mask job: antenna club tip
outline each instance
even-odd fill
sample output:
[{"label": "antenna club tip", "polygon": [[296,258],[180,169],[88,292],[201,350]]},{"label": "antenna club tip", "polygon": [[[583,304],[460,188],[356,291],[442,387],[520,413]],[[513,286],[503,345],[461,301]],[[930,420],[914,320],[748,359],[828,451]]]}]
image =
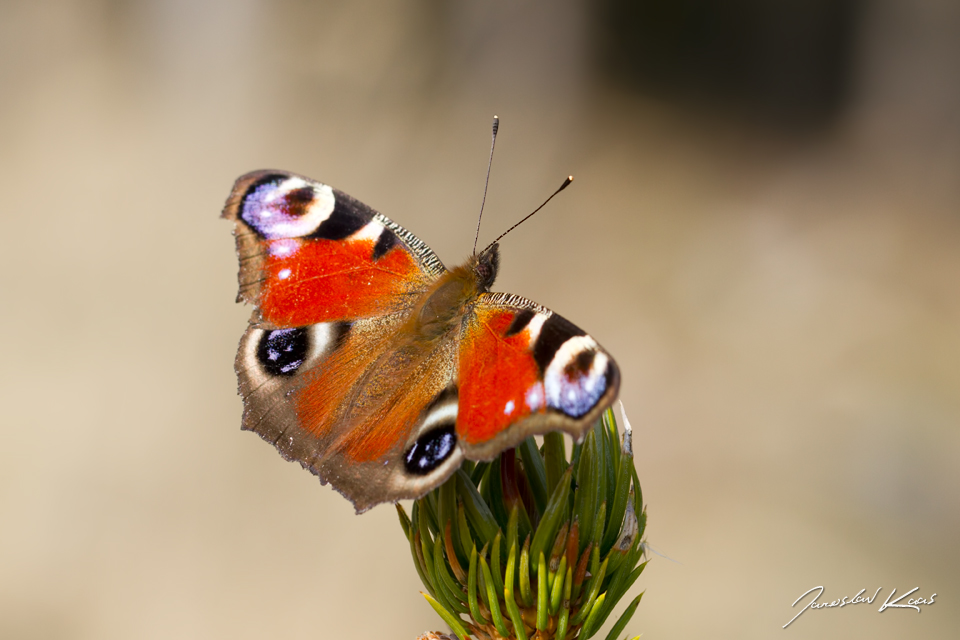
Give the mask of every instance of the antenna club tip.
[{"label": "antenna club tip", "polygon": [[571,184],[574,179],[573,175],[569,175],[565,180],[561,186],[560,189],[561,191]]}]

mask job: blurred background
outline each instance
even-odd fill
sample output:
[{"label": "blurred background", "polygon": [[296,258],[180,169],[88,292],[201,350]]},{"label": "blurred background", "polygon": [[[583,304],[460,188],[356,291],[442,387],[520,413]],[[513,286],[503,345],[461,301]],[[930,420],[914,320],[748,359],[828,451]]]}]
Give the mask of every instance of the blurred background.
[{"label": "blurred background", "polygon": [[[265,166],[301,172],[346,191],[416,232],[449,266],[469,255],[482,189],[493,113],[502,121],[481,239],[488,241],[534,207],[570,173],[574,186],[504,241],[499,289],[528,296],[587,328],[619,361],[649,518],[648,540],[658,552],[635,589],[647,592],[627,632],[647,638],[949,638],[960,629],[960,5],[951,0],[660,0],[546,1],[49,0],[0,3],[0,204],[6,242],[0,257],[0,404],[0,639],[31,639],[414,637],[443,624],[426,604],[393,508],[385,505],[357,518],[348,502],[239,426],[241,405],[231,364],[250,310],[234,304],[237,265],[230,225],[217,217],[236,176]],[[805,613],[785,631],[795,598],[820,584],[824,601],[876,590],[938,594],[934,606],[877,613],[879,603]]]}]

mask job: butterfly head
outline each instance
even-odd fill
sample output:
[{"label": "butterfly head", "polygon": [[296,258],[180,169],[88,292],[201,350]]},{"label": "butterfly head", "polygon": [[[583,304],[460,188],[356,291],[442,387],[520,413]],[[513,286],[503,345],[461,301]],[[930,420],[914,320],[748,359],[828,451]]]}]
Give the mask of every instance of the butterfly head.
[{"label": "butterfly head", "polygon": [[500,261],[499,254],[499,245],[495,242],[479,254],[474,256],[475,264],[473,268],[475,273],[480,290],[486,292],[490,291],[498,273]]}]

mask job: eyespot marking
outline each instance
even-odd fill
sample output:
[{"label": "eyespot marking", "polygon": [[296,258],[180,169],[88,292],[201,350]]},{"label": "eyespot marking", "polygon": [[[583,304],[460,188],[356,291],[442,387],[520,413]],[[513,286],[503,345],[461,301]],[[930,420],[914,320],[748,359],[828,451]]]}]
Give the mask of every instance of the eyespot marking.
[{"label": "eyespot marking", "polygon": [[245,223],[261,236],[269,240],[302,237],[316,231],[334,213],[335,201],[332,189],[326,185],[308,183],[302,178],[270,173],[252,184],[243,195],[240,216]]},{"label": "eyespot marking", "polygon": [[443,426],[429,430],[419,437],[404,455],[404,464],[407,472],[413,475],[425,475],[436,469],[455,451],[457,439],[454,424],[447,423]]},{"label": "eyespot marking", "polygon": [[309,186],[303,186],[291,190],[284,196],[290,209],[295,211],[297,207],[304,208],[308,205],[313,202],[314,196],[313,188]]},{"label": "eyespot marking", "polygon": [[544,374],[544,385],[546,393],[546,405],[560,411],[573,418],[578,418],[588,413],[606,392],[612,380],[613,374],[609,357],[599,349],[595,341],[587,335],[571,337],[559,347]]},{"label": "eyespot marking", "polygon": [[307,331],[303,328],[290,328],[268,331],[263,334],[258,344],[256,355],[258,361],[266,373],[272,376],[290,376],[296,373],[305,360],[309,351],[310,345]]},{"label": "eyespot marking", "polygon": [[330,322],[328,323],[320,323],[308,326],[310,348],[305,360],[312,361],[319,360],[328,356],[341,345],[351,327],[349,322]]},{"label": "eyespot marking", "polygon": [[575,380],[577,377],[589,374],[591,368],[597,352],[593,350],[583,350],[576,354],[576,357],[567,364],[564,369],[564,373],[569,380]]}]

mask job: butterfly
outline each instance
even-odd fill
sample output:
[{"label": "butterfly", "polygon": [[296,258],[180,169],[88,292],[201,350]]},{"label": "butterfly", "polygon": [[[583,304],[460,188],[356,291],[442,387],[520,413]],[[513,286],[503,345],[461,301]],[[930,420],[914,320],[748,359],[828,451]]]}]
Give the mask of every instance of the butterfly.
[{"label": "butterfly", "polygon": [[238,178],[221,216],[232,221],[240,265],[238,300],[256,305],[234,361],[244,406],[242,425],[273,444],[285,459],[297,461],[348,498],[360,513],[379,503],[420,497],[450,476],[464,460],[488,460],[532,435],[561,430],[579,440],[619,393],[620,372],[612,357],[589,335],[559,315],[521,296],[490,292],[499,268],[499,246],[496,242],[449,271],[423,241],[387,217],[342,192],[299,175],[280,171],[257,171]]}]

